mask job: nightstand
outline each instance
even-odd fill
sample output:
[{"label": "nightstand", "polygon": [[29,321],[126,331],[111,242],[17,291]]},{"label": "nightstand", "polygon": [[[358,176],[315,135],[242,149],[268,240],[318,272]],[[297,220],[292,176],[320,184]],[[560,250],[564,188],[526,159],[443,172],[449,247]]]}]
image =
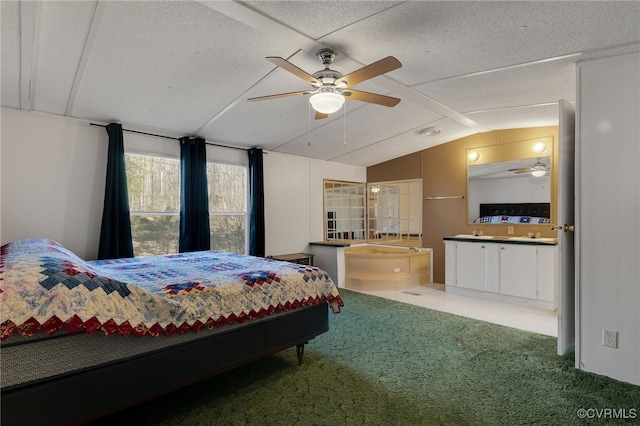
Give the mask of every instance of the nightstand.
[{"label": "nightstand", "polygon": [[292,253],[290,254],[285,254],[269,256],[268,258],[281,261],[285,261],[303,265],[313,266],[313,262],[314,254],[302,253]]}]

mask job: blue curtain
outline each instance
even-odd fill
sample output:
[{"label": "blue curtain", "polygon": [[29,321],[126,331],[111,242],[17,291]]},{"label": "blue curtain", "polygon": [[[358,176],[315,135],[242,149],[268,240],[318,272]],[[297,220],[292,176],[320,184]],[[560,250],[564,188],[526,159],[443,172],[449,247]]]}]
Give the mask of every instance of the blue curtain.
[{"label": "blue curtain", "polygon": [[124,150],[122,124],[112,123],[105,127],[109,137],[108,155],[104,203],[100,237],[98,255],[98,259],[109,259],[133,257],[133,249],[130,218]]},{"label": "blue curtain", "polygon": [[206,145],[205,140],[200,138],[192,139],[184,137],[180,139],[180,199],[181,203],[180,210],[180,223],[179,252],[186,252],[206,250],[210,250],[210,231],[207,174],[206,153]]},{"label": "blue curtain", "polygon": [[248,150],[249,166],[249,255],[265,257],[265,227],[264,204],[263,158],[263,149],[253,148]]}]

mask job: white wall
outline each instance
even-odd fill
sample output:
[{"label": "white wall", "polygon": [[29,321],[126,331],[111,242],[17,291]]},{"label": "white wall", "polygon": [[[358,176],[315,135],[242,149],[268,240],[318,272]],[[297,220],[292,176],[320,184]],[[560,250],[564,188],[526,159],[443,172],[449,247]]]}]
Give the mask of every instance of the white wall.
[{"label": "white wall", "polygon": [[57,116],[2,108],[1,151],[1,232],[2,244],[20,239],[38,237],[49,238],[59,242],[82,257],[93,259],[97,254],[103,203],[108,139],[105,129]]},{"label": "white wall", "polygon": [[[640,159],[640,54],[603,59],[581,63],[578,68],[577,140],[577,206],[576,210],[577,310],[576,360],[580,369],[640,385],[640,174],[638,166]],[[603,347],[603,329],[618,331],[618,348]]]},{"label": "white wall", "polygon": [[[3,139],[1,134],[0,137],[0,244],[2,244],[2,225],[1,227],[2,219],[2,196],[1,198],[2,190],[2,139]],[[0,129],[2,129],[2,114],[0,114]]]},{"label": "white wall", "polygon": [[323,180],[327,179],[360,182],[366,182],[366,168],[272,152],[268,152],[264,157],[265,203],[266,243],[266,255],[273,255],[309,251],[308,242],[323,240]]},{"label": "white wall", "polygon": [[[90,126],[88,122],[52,115],[2,108],[1,151],[0,236],[2,244],[24,238],[42,237],[56,240],[85,259],[94,259],[97,255],[103,204],[108,142],[107,132],[102,127]],[[309,241],[323,240],[323,179],[345,180],[362,182],[366,180],[366,168],[270,152],[264,155],[266,243],[266,254],[279,254],[307,251]],[[175,141],[124,132],[125,150],[179,156],[179,147]],[[208,154],[222,162],[246,164],[246,151],[212,147],[208,147]]]}]

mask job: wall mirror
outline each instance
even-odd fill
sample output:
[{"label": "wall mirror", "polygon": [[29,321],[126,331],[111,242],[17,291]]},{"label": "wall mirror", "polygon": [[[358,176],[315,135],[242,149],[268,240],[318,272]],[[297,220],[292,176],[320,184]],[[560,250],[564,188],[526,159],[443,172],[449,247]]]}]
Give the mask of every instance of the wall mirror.
[{"label": "wall mirror", "polygon": [[421,241],[422,233],[422,182],[420,178],[410,180],[403,180],[371,183],[367,185],[368,227],[368,239],[394,241]]},{"label": "wall mirror", "polygon": [[489,218],[487,212],[481,212],[480,204],[488,204],[533,205],[533,209],[538,213],[537,205],[542,206],[546,203],[548,211],[551,211],[552,162],[552,137],[538,139],[467,150],[467,181],[468,223],[486,223],[499,224],[503,223],[532,224],[545,223],[530,212],[522,213],[511,213],[509,218]]},{"label": "wall mirror", "polygon": [[420,179],[367,183],[328,180],[324,180],[324,235],[326,241],[339,240],[374,240],[387,243],[421,242],[422,230],[422,183]]}]

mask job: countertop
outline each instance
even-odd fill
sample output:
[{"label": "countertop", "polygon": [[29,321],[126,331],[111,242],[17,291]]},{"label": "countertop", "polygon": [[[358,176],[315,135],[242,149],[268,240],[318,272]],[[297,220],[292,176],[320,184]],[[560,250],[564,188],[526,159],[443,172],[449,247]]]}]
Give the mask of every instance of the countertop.
[{"label": "countertop", "polygon": [[532,238],[524,237],[502,236],[477,236],[462,234],[460,235],[443,237],[443,240],[448,241],[480,242],[487,243],[513,244],[528,245],[557,245],[557,238]]},{"label": "countertop", "polygon": [[318,241],[308,243],[311,245],[316,245],[336,247],[348,247],[354,244],[361,244],[365,241],[359,240],[334,240],[330,241]]}]

